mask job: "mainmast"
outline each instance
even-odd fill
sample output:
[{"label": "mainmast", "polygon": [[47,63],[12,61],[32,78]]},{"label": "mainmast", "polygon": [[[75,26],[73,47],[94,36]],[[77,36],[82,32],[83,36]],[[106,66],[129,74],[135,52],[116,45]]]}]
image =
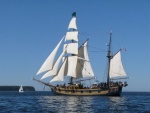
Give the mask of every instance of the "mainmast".
[{"label": "mainmast", "polygon": [[109,87],[109,82],[110,76],[109,78],[110,65],[110,61],[112,57],[111,50],[111,42],[112,32],[110,32],[110,37],[108,47],[108,55],[107,53],[108,61],[108,66],[107,79],[108,89]]}]

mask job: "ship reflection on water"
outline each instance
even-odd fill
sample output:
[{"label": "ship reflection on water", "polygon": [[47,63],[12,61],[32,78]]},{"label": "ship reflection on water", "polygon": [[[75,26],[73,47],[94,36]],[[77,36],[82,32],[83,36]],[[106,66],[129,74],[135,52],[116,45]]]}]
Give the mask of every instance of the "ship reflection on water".
[{"label": "ship reflection on water", "polygon": [[51,95],[41,96],[37,96],[36,101],[38,107],[38,111],[45,111],[61,113],[100,113],[98,112],[121,113],[135,112],[139,112],[150,111],[149,105],[150,99],[150,93],[147,94],[147,95],[144,93],[140,95],[132,95],[132,93],[130,93],[124,94],[123,92],[122,96],[118,97],[113,96],[107,97],[109,96],[59,96]]},{"label": "ship reflection on water", "polygon": [[39,98],[38,103],[40,104],[41,108],[42,109],[47,111],[48,108],[51,112],[59,112],[57,113],[64,112],[62,113],[67,112],[92,112],[93,110],[92,105],[93,107],[93,103],[94,97],[87,97],[71,96],[46,96]]},{"label": "ship reflection on water", "polygon": [[101,96],[103,97],[95,96],[45,96],[40,99],[39,97],[38,103],[40,104],[41,108],[44,112],[45,109],[46,111],[49,110],[52,112],[64,113],[65,112],[81,112],[85,113],[99,112],[99,111],[103,112],[123,110],[124,109],[123,105],[124,105],[125,98],[123,97],[111,97]]}]

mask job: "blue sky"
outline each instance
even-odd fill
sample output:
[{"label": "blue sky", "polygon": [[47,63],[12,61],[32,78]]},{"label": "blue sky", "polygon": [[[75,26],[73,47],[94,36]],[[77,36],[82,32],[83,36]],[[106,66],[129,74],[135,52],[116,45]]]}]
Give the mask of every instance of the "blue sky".
[{"label": "blue sky", "polygon": [[[123,53],[123,62],[128,75],[128,76],[132,77],[128,80],[129,86],[123,90],[130,91],[150,91],[150,70],[149,71],[150,63],[150,51],[149,53],[150,45],[150,4],[150,0],[81,0],[71,1],[67,0],[1,0],[0,3],[0,69],[0,85],[32,85],[38,90],[43,90],[43,85],[42,85],[30,79],[35,76],[38,70],[43,62],[59,41],[64,35],[67,30],[68,25],[70,21],[72,12],[76,11],[77,15],[77,24],[79,32],[79,39],[82,43],[86,38],[90,37],[89,45],[103,50],[107,50],[106,44],[108,43],[109,33],[112,29],[113,35],[113,52],[117,51],[120,47],[126,47],[127,51]],[[91,63],[96,77],[102,82],[106,68],[106,53],[101,51],[99,52],[93,52],[95,49],[89,47],[89,51]]]}]

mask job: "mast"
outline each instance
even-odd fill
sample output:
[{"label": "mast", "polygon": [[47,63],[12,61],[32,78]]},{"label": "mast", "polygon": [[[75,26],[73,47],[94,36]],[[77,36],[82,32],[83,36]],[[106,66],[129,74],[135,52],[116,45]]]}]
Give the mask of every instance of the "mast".
[{"label": "mast", "polygon": [[[72,14],[72,18],[75,17],[76,17],[76,12],[73,12]],[[70,80],[70,84],[73,84],[73,77],[71,77]],[[77,30],[73,28],[72,32],[73,31],[75,31]],[[72,39],[71,43],[75,42],[73,41]],[[75,54],[72,54],[72,56],[75,56]]]},{"label": "mast", "polygon": [[109,83],[110,79],[109,75],[110,67],[110,61],[112,57],[111,52],[111,44],[112,32],[110,32],[110,37],[108,47],[108,51],[107,55],[108,61],[108,66],[107,79],[108,89],[109,87]]}]

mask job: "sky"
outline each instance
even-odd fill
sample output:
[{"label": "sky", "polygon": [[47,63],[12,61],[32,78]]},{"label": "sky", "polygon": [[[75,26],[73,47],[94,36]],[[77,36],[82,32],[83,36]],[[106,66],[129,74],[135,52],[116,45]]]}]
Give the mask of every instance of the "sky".
[{"label": "sky", "polygon": [[127,80],[129,85],[123,91],[143,91],[150,92],[150,59],[149,61],[150,55],[150,6],[150,0],[0,0],[0,78],[0,85],[19,85],[34,86],[36,90],[43,90],[44,86],[43,85],[32,80],[31,78],[36,77],[36,74],[42,64],[50,53],[65,34],[67,30],[71,17],[72,12],[77,12],[77,25],[79,33],[79,41],[82,42],[87,38],[90,38],[89,43],[89,55],[92,67],[96,77],[102,82],[106,71],[106,64],[107,62],[106,55],[107,53],[102,50],[107,50],[106,44],[108,43],[110,30],[112,33],[112,41],[113,52],[115,52],[121,48],[125,47],[127,51],[122,52],[123,56],[123,64],[125,68],[127,75],[131,78]]}]

